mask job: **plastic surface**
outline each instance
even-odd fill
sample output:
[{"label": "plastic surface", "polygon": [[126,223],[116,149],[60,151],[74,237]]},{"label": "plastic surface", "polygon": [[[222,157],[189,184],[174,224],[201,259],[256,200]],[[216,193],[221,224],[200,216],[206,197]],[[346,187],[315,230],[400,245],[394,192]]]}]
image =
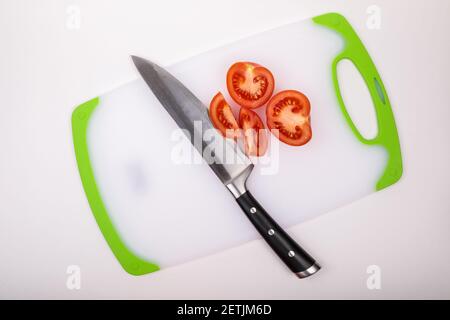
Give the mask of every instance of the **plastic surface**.
[{"label": "plastic surface", "polygon": [[89,156],[87,141],[87,130],[90,116],[97,106],[99,102],[99,98],[95,98],[77,107],[72,116],[72,121],[73,137],[77,161],[81,179],[92,211],[99,226],[108,244],[116,257],[126,271],[131,274],[136,275],[140,275],[145,274],[159,270],[159,266],[144,260],[135,255],[124,243],[110,219],[96,184]]},{"label": "plastic surface", "polygon": [[[126,271],[133,274],[143,274],[210,254],[258,238],[258,234],[248,222],[229,192],[197,154],[141,79],[138,79],[78,107],[74,112],[72,120],[75,149],[82,182],[94,215],[107,242]],[[372,66],[362,73],[367,81],[375,74],[379,134],[374,140],[366,141],[359,136],[346,112],[341,100],[335,78],[335,63],[342,58],[354,57],[353,49],[361,51],[362,45],[356,35],[348,31],[349,25],[339,16],[332,14],[291,24],[253,36],[178,63],[167,68],[207,105],[218,90],[222,91],[230,104],[235,107],[227,94],[225,77],[228,66],[237,61],[253,61],[264,65],[273,72],[276,82],[275,92],[287,89],[296,89],[306,94],[311,102],[312,141],[302,147],[293,147],[281,144],[271,135],[269,154],[257,162],[248,183],[249,188],[282,227],[287,227],[315,217],[356,200],[396,181],[401,173],[401,159],[395,127],[386,92],[378,75]],[[354,58],[359,69],[367,61]],[[179,154],[181,150],[190,155],[187,160]],[[265,119],[263,107],[256,111]],[[342,27],[336,33],[336,18]]]}]

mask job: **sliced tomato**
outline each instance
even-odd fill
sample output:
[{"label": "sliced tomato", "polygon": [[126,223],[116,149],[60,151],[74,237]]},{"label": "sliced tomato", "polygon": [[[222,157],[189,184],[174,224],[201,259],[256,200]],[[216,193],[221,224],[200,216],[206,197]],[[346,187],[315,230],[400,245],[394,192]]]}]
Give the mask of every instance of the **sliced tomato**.
[{"label": "sliced tomato", "polygon": [[274,89],[274,78],[271,72],[266,68],[255,63],[249,62],[237,62],[231,66],[227,73],[227,87],[230,95],[235,102],[241,106],[250,109],[259,107],[265,104],[270,98]]},{"label": "sliced tomato", "polygon": [[226,101],[222,94],[220,92],[215,95],[210,104],[209,112],[209,116],[215,128],[219,130],[224,137],[233,138],[237,138],[239,135],[239,126],[232,112],[230,105]]},{"label": "sliced tomato", "polygon": [[266,111],[267,121],[267,125],[272,132],[276,135],[278,139],[287,144],[294,146],[300,146],[305,144],[312,138],[312,132],[310,124],[310,103],[307,97],[300,92],[293,90],[285,90],[287,91],[282,91],[273,96],[269,102]]},{"label": "sliced tomato", "polygon": [[260,156],[264,155],[267,149],[268,144],[268,140],[264,125],[260,117],[253,111],[245,108],[241,108],[239,115],[239,125],[243,131],[244,139],[244,150],[247,155],[252,156]]}]

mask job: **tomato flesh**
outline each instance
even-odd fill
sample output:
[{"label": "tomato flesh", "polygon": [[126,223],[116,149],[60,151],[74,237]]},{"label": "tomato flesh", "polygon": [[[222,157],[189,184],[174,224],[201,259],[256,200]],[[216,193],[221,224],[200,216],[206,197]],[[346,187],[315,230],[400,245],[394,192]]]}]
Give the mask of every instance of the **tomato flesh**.
[{"label": "tomato flesh", "polygon": [[249,62],[237,62],[231,66],[227,73],[227,87],[230,95],[236,103],[243,107],[252,109],[257,108],[265,104],[270,98],[274,89],[274,78],[271,72],[266,68],[255,63]]},{"label": "tomato flesh", "polygon": [[267,121],[267,125],[271,131],[280,141],[293,146],[300,146],[305,144],[310,141],[312,134],[310,123],[310,103],[307,97],[300,92],[293,90],[287,90],[278,93],[272,97],[268,104],[266,111]]},{"label": "tomato flesh", "polygon": [[220,92],[215,95],[210,104],[209,112],[209,116],[215,128],[218,129],[223,136],[229,138],[237,138],[239,135],[239,126],[232,112],[230,105],[226,101],[221,92]]},{"label": "tomato flesh", "polygon": [[253,111],[245,108],[241,108],[239,115],[239,124],[242,130],[244,135],[244,150],[247,155],[251,156],[255,156],[259,157],[265,154],[268,144],[268,140],[264,125],[260,117]]}]

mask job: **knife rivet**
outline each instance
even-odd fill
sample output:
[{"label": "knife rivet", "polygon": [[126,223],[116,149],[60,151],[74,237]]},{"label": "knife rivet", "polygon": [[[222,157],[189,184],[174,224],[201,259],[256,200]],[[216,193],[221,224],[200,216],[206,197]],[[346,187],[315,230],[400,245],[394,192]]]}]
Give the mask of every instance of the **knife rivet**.
[{"label": "knife rivet", "polygon": [[271,236],[275,233],[273,229],[270,229],[268,232],[269,235]]},{"label": "knife rivet", "polygon": [[256,211],[257,211],[255,207],[251,207],[250,210],[251,213],[256,213]]},{"label": "knife rivet", "polygon": [[293,251],[289,251],[288,254],[288,256],[292,258],[293,257],[295,256],[295,252]]}]

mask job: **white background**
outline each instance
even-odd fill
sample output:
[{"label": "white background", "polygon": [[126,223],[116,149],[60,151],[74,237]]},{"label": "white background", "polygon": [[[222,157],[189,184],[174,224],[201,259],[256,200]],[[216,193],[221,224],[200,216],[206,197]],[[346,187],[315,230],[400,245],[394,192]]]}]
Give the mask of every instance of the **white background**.
[{"label": "white background", "polygon": [[[450,1],[270,1],[266,0],[238,1],[12,1],[0,0],[0,298],[287,298],[302,299],[325,298],[450,298],[450,169],[450,114],[449,57]],[[249,34],[329,11],[338,11],[345,15],[360,35],[378,67],[388,91],[397,121],[404,159],[404,174],[401,181],[390,188],[289,230],[300,243],[307,243],[324,267],[318,274],[305,280],[298,280],[271,255],[263,241],[256,241],[198,260],[142,277],[133,277],[124,272],[107,246],[94,220],[83,191],[76,166],[71,136],[70,115],[77,104],[137,77],[129,58],[130,54],[159,57],[158,61],[168,64]],[[367,8],[374,3],[382,10],[380,31],[366,28]],[[66,270],[70,264],[81,267],[81,290],[68,290]],[[366,285],[368,265],[378,265],[381,269],[381,290],[369,290]],[[70,28],[68,9],[72,4],[80,10],[80,28]]]}]

